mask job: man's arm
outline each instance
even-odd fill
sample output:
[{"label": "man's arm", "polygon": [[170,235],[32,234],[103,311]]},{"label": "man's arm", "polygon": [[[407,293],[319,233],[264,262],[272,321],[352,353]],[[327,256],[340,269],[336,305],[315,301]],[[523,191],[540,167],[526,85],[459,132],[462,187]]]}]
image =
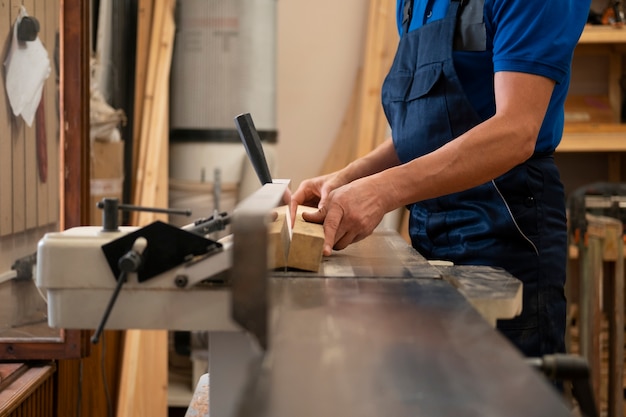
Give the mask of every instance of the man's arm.
[{"label": "man's arm", "polygon": [[320,212],[306,217],[314,221],[324,221],[325,241],[324,254],[329,255],[332,248],[341,249],[369,235],[387,212],[410,203],[465,190],[489,181],[528,159],[533,154],[536,141],[555,85],[554,81],[544,77],[525,73],[499,72],[494,75],[496,110],[495,115],[437,150],[417,159],[353,181],[330,192]]}]

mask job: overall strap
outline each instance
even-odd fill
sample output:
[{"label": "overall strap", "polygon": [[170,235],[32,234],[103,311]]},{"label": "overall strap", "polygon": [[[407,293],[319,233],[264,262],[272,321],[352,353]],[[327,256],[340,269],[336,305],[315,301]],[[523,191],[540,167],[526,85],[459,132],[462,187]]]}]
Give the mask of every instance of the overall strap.
[{"label": "overall strap", "polygon": [[[456,2],[457,10],[457,27],[455,35],[454,50],[473,51],[482,51],[486,50],[486,30],[483,17],[484,0],[450,0],[451,4]],[[404,34],[408,33],[413,16],[414,0],[405,0],[403,9],[402,28]]]},{"label": "overall strap", "polygon": [[454,49],[458,51],[486,51],[486,29],[484,21],[484,0],[451,0],[454,1],[460,1],[454,45]]},{"label": "overall strap", "polygon": [[404,2],[402,23],[403,33],[404,34],[408,33],[410,24],[412,20],[413,8],[414,0],[405,0]]}]

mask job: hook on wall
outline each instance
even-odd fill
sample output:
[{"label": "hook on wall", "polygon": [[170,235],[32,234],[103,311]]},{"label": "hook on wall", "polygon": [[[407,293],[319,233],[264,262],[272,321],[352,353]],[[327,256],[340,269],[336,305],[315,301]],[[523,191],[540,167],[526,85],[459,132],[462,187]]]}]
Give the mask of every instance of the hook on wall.
[{"label": "hook on wall", "polygon": [[17,36],[18,40],[23,42],[36,40],[38,34],[40,30],[40,26],[39,22],[35,17],[29,16],[25,16],[18,22],[17,32]]}]

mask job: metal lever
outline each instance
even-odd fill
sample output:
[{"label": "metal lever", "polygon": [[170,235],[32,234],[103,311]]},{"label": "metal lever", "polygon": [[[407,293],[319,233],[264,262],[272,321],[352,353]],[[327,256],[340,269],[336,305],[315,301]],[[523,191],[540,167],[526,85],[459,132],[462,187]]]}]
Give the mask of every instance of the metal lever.
[{"label": "metal lever", "polygon": [[142,254],[146,247],[147,241],[144,237],[140,237],[135,240],[131,249],[121,257],[119,258],[118,265],[120,269],[120,274],[117,280],[116,286],[107,306],[103,316],[99,325],[91,339],[92,344],[97,344],[103,331],[109,316],[118,297],[122,286],[126,282],[128,273],[136,272],[143,266],[143,259]]},{"label": "metal lever", "polygon": [[103,210],[102,215],[103,231],[110,232],[118,231],[119,227],[118,210],[151,212],[189,216],[193,213],[188,209],[167,209],[137,206],[126,204],[120,204],[118,199],[114,198],[104,198],[97,203],[97,208]]},{"label": "metal lever", "polygon": [[245,147],[250,160],[262,185],[272,182],[270,171],[263,150],[260,137],[255,127],[251,115],[248,113],[237,116],[234,120],[240,137]]}]

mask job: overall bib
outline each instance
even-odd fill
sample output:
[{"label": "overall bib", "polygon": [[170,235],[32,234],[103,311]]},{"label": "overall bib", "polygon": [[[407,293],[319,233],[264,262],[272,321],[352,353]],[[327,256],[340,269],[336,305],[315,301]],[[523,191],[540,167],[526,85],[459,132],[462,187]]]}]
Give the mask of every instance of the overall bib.
[{"label": "overall bib", "polygon": [[[564,192],[552,154],[538,154],[494,180],[466,191],[412,204],[407,207],[410,211],[409,231],[413,247],[428,259],[448,260],[460,265],[486,265],[503,268],[523,282],[523,313],[514,319],[498,321],[498,328],[528,357],[564,351],[564,340],[566,303],[564,293],[567,240]],[[404,29],[393,64],[383,86],[382,95],[384,110],[391,127],[395,149],[401,161],[405,163],[435,150],[483,121],[472,107],[457,76],[453,60],[453,48],[457,26],[462,10],[459,0],[451,0],[446,17],[409,32],[410,10],[403,23]]]}]

